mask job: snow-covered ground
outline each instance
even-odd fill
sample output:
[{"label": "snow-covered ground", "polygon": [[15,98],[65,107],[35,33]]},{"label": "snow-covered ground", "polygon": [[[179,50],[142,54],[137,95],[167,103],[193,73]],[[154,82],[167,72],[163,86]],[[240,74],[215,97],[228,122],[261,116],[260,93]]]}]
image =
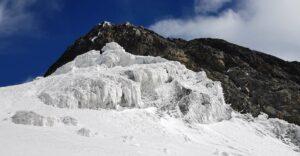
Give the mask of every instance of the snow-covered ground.
[{"label": "snow-covered ground", "polygon": [[38,78],[31,82],[15,86],[0,88],[0,155],[9,156],[72,155],[129,155],[152,155],[190,155],[251,156],[263,156],[268,155],[277,156],[295,156],[300,155],[300,127],[278,119],[268,119],[265,113],[256,118],[249,115],[242,115],[232,110],[230,106],[225,103],[220,82],[209,81],[204,72],[197,73],[187,69],[178,62],[170,61],[158,57],[142,56],[136,56],[128,53],[116,43],[109,43],[102,50],[102,54],[98,51],[91,51],[78,57],[73,61],[60,68],[51,76],[44,78]]}]

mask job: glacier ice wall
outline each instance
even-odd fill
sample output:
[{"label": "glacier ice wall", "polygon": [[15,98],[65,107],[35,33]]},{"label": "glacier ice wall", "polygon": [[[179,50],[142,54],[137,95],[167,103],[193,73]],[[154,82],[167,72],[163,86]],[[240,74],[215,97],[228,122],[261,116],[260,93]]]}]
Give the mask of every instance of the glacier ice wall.
[{"label": "glacier ice wall", "polygon": [[188,121],[204,123],[214,122],[230,118],[231,110],[224,100],[222,88],[220,82],[213,81],[207,78],[205,72],[193,72],[178,62],[167,60],[159,57],[145,56],[138,56],[128,53],[120,46],[115,41],[107,44],[102,49],[103,53],[93,50],[79,56],[73,61],[68,63],[60,68],[54,73],[44,82],[46,87],[40,88],[39,99],[46,104],[60,108],[85,109],[115,109],[156,107],[160,111],[176,117],[181,117]]}]

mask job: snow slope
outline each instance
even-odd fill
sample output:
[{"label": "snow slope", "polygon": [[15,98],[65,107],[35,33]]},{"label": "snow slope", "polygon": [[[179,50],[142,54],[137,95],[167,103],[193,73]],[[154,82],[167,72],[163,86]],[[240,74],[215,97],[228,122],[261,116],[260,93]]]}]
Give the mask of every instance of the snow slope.
[{"label": "snow slope", "polygon": [[0,154],[6,156],[31,155],[150,155],[206,155],[235,155],[251,156],[268,155],[277,156],[286,155],[299,155],[300,145],[300,127],[278,119],[268,119],[265,113],[256,118],[249,115],[242,115],[234,111],[225,103],[222,90],[221,84],[208,79],[204,72],[194,72],[177,62],[169,61],[159,57],[137,56],[128,53],[116,43],[112,42],[103,47],[101,55],[99,51],[91,51],[79,56],[73,61],[63,66],[50,76],[45,78],[40,78],[28,83],[10,87],[0,88]]}]

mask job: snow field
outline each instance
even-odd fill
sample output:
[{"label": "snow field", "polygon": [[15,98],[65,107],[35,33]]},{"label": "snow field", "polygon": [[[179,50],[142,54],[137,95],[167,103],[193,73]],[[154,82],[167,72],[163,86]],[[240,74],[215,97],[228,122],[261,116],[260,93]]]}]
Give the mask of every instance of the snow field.
[{"label": "snow field", "polygon": [[234,111],[225,103],[221,84],[208,79],[204,72],[194,72],[187,69],[178,62],[170,61],[158,57],[142,56],[136,56],[128,53],[116,43],[108,43],[102,50],[102,54],[98,51],[91,51],[79,56],[73,61],[60,68],[51,76],[44,78],[40,78],[28,83],[10,87],[0,88],[0,154],[8,156],[29,155],[33,156],[48,155],[110,155],[176,155],[180,156],[185,155],[256,156],[265,155],[280,156],[284,155],[291,156],[299,156],[299,126],[294,125],[278,119],[269,119],[264,113],[255,119],[250,115],[243,115]]}]

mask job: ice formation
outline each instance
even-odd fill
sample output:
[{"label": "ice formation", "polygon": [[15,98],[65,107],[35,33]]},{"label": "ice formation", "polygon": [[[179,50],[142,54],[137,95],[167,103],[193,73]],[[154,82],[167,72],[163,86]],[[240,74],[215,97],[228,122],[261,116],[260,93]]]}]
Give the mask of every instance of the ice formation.
[{"label": "ice formation", "polygon": [[54,124],[54,119],[50,117],[45,117],[36,113],[32,111],[17,111],[11,118],[13,123],[18,124],[28,125],[41,126],[53,126]]},{"label": "ice formation", "polygon": [[288,122],[274,118],[268,119],[268,118],[267,114],[262,113],[258,118],[254,119],[256,123],[260,123],[258,124],[263,125],[266,130],[271,132],[270,134],[277,138],[281,140],[285,143],[290,145],[294,145],[298,147],[297,151],[298,150],[300,150],[300,127],[293,124],[289,124]]},{"label": "ice formation", "polygon": [[194,121],[202,123],[208,123],[230,118],[231,109],[225,103],[220,82],[215,82],[208,79],[204,72],[194,72],[189,70],[178,62],[172,61],[168,61],[160,57],[142,56],[136,56],[126,52],[123,48],[113,41],[102,48],[102,54],[98,51],[93,50],[77,57],[74,61],[68,63],[57,70],[52,76],[56,75],[55,80],[40,92],[39,97],[45,104],[63,108],[77,108],[100,109],[116,109],[124,107],[131,108],[138,108],[155,107],[174,116],[180,116],[189,121]]},{"label": "ice formation", "polygon": [[159,57],[141,56],[131,55],[116,43],[109,43],[102,49],[102,53],[98,51],[91,51],[79,56],[73,61],[60,68],[50,76],[43,78],[37,78],[31,82],[14,86],[0,88],[0,150],[2,155],[97,155],[101,154],[106,155],[159,155],[241,155],[245,156],[268,155],[280,156],[285,155],[299,155],[300,147],[300,129],[298,125],[291,124],[279,119],[270,119],[264,114],[257,117],[232,111],[229,105],[225,104],[220,83],[212,81],[206,77],[205,72],[194,72],[177,62],[169,61]]},{"label": "ice formation", "polygon": [[77,126],[78,124],[78,123],[77,119],[74,118],[70,116],[63,116],[65,117],[61,117],[60,120],[63,124],[73,126]]}]

